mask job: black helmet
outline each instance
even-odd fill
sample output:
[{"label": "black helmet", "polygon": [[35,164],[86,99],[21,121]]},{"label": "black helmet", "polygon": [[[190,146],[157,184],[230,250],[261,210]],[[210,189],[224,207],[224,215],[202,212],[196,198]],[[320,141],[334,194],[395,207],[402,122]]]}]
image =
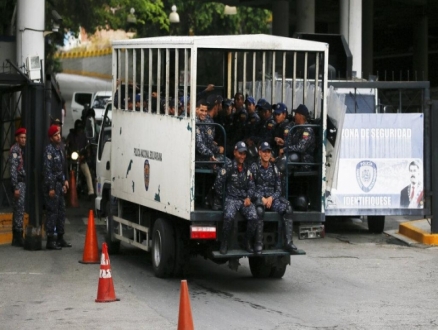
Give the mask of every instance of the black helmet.
[{"label": "black helmet", "polygon": [[294,210],[301,211],[307,211],[308,207],[308,200],[307,196],[303,195],[297,195],[299,196],[294,196],[292,199],[292,203]]},{"label": "black helmet", "polygon": [[286,157],[284,156],[280,157],[277,157],[275,164],[280,172],[282,173],[285,172],[287,164]]}]

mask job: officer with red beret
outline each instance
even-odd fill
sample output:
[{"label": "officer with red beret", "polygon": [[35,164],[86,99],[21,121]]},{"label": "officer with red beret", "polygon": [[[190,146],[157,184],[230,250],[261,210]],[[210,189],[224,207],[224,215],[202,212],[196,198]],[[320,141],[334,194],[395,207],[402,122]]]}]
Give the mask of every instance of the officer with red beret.
[{"label": "officer with red beret", "polygon": [[[46,207],[46,223],[47,241],[46,248],[53,250],[60,250],[64,247],[71,247],[71,244],[66,242],[63,237],[64,235],[65,213],[65,201],[64,196],[69,188],[68,179],[68,175],[65,164],[66,160],[62,151],[61,140],[60,127],[56,125],[51,125],[48,131],[48,135],[50,142],[45,149],[43,157],[43,173],[44,177],[43,184],[43,189]],[[55,238],[55,230],[56,228],[57,238]]]},{"label": "officer with red beret", "polygon": [[14,194],[13,203],[13,228],[12,226],[13,233],[12,246],[24,247],[23,234],[24,205],[26,186],[25,182],[26,174],[24,167],[24,148],[26,144],[26,129],[22,127],[17,129],[15,133],[15,138],[16,142],[10,149],[9,155],[10,171],[11,183]]}]

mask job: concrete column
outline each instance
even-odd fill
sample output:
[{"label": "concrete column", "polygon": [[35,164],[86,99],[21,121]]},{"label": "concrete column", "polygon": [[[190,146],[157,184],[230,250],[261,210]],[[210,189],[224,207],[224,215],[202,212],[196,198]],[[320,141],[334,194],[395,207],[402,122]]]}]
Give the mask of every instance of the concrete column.
[{"label": "concrete column", "polygon": [[353,56],[353,66],[352,70],[356,72],[356,77],[361,78],[362,76],[362,0],[340,0],[340,33],[343,34],[350,48],[350,50]]},{"label": "concrete column", "polygon": [[413,67],[414,71],[412,76],[411,74],[411,79],[413,80],[428,81],[428,18],[425,14],[424,16],[420,17],[414,26],[413,45]]},{"label": "concrete column", "polygon": [[289,37],[289,1],[285,0],[277,0],[272,2],[272,8],[273,18],[272,23],[272,34],[278,36]]},{"label": "concrete column", "polygon": [[362,10],[363,10],[362,23],[362,36],[363,34],[362,43],[362,62],[363,66],[362,68],[363,74],[363,78],[368,79],[369,75],[374,75],[373,62],[373,30],[374,26],[373,22],[374,10],[374,0],[364,0]]},{"label": "concrete column", "polygon": [[315,33],[315,0],[297,0],[296,5],[297,21],[296,32]]},{"label": "concrete column", "polygon": [[[16,46],[17,52],[16,59],[18,67],[25,66],[27,57],[32,56],[39,56],[44,63],[45,54],[44,45],[44,36],[43,36],[45,25],[45,0],[18,0],[17,3]],[[23,72],[26,72],[23,67]]]}]

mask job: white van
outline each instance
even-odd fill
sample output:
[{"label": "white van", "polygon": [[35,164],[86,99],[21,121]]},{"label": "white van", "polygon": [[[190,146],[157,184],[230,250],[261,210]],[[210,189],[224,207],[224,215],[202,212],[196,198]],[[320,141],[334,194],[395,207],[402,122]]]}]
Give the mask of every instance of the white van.
[{"label": "white van", "polygon": [[87,104],[95,110],[95,118],[97,122],[101,122],[105,109],[106,105],[111,98],[112,91],[97,91],[96,93],[84,92],[74,92],[72,97],[71,108],[73,121],[76,121],[77,119],[81,119],[82,111],[85,105]]}]

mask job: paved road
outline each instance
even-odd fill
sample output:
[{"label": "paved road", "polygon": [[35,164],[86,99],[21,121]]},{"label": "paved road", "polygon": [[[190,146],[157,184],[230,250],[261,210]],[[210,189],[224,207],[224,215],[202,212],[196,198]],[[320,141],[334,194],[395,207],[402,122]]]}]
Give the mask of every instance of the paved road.
[{"label": "paved road", "polygon": [[[241,266],[237,272],[198,257],[192,259],[190,271],[187,275],[193,316],[196,329],[338,329],[436,329],[436,284],[438,280],[438,261],[437,248],[409,247],[384,234],[379,235],[369,234],[361,221],[349,221],[329,223],[325,239],[296,241],[297,245],[306,251],[308,255],[293,257],[283,280],[252,279],[246,258],[241,260]],[[122,301],[103,304],[95,303],[98,281],[99,265],[84,265],[77,263],[82,257],[86,229],[87,211],[93,203],[81,201],[81,209],[68,209],[67,239],[73,242],[74,248],[58,251],[27,251],[9,246],[0,246],[0,324],[2,329],[50,329],[61,328],[78,329],[82,328],[103,329],[176,329],[178,315],[180,279],[159,279],[154,277],[149,254],[124,245],[120,254],[110,256],[116,296]],[[397,228],[403,218],[390,218],[385,229]],[[100,247],[103,237],[104,223],[96,220]]]},{"label": "paved road", "polygon": [[111,81],[107,80],[99,79],[76,75],[59,73],[61,74],[57,74],[56,78],[59,84],[62,95],[66,101],[66,117],[64,122],[63,131],[63,136],[65,137],[69,134],[69,129],[74,127],[74,123],[71,112],[71,101],[73,93],[76,92],[83,91],[96,92],[100,90],[111,90]]}]

